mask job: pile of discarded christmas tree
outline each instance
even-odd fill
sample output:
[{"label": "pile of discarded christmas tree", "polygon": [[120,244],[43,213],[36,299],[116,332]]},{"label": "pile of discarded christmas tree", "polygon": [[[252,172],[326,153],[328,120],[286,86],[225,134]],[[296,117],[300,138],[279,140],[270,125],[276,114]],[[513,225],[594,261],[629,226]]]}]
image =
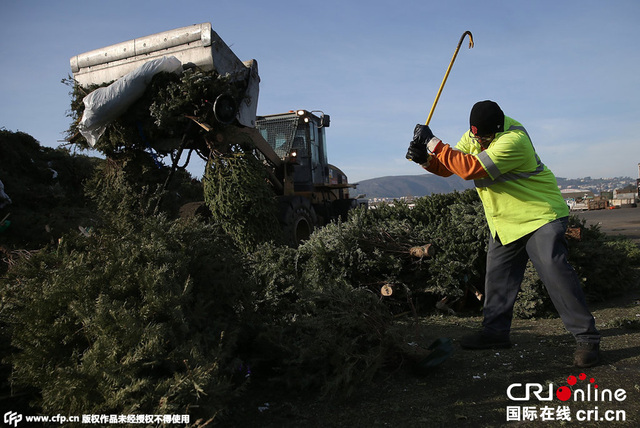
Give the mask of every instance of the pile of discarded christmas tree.
[{"label": "pile of discarded christmas tree", "polygon": [[[141,100],[108,127],[98,143],[106,157],[91,163],[90,172],[82,173],[83,199],[91,209],[91,222],[74,225],[59,236],[13,258],[0,281],[0,339],[13,390],[33,393],[34,403],[45,413],[92,414],[190,414],[205,421],[222,414],[231,401],[245,393],[252,378],[288,388],[319,390],[328,394],[350,394],[390,365],[400,364],[399,320],[431,313],[443,299],[467,304],[469,310],[479,311],[481,303],[475,297],[482,294],[487,231],[479,199],[473,191],[418,198],[412,207],[400,202],[374,210],[354,209],[348,220],[327,225],[296,249],[282,244],[268,206],[272,198],[257,165],[240,149],[209,164],[203,191],[212,216],[180,218],[177,208],[197,185],[188,174],[177,175],[173,187],[163,186],[171,168],[157,165],[154,155],[143,142],[155,133],[136,134],[136,121],[153,122],[156,132],[181,128],[183,113],[167,114],[192,87],[204,91],[194,79],[159,77]],[[634,272],[640,258],[637,247],[624,240],[611,240],[594,228],[587,228],[579,241],[571,241],[571,255],[589,296],[604,297],[614,294]],[[549,304],[535,272],[529,271],[517,311],[522,316],[541,315]],[[244,208],[252,202],[260,207],[253,212]],[[15,208],[23,200],[11,195]],[[159,98],[169,104],[154,108]],[[82,113],[74,96],[75,112]],[[573,226],[585,226],[573,218]]]}]

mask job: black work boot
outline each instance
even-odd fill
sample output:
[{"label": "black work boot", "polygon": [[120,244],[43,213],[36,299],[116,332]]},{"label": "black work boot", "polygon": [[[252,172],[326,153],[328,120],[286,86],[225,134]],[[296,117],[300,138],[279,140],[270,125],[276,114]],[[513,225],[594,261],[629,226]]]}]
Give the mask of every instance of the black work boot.
[{"label": "black work boot", "polygon": [[578,367],[585,368],[591,367],[597,364],[600,360],[599,343],[578,342],[576,348],[574,356],[574,365]]},{"label": "black work boot", "polygon": [[499,349],[510,348],[512,345],[508,334],[492,334],[483,331],[467,335],[461,338],[460,343],[462,348],[474,350],[489,349]]}]

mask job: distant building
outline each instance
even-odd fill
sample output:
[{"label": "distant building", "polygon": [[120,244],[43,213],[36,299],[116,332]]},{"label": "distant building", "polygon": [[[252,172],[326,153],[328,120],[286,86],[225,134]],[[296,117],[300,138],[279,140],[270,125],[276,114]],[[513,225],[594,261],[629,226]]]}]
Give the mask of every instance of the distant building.
[{"label": "distant building", "polygon": [[614,199],[636,199],[638,196],[638,186],[634,186],[630,185],[620,189],[616,189],[614,192]]},{"label": "distant building", "polygon": [[565,200],[570,199],[578,200],[589,199],[593,199],[595,194],[591,191],[576,189],[564,189],[560,191],[562,195]]},{"label": "distant building", "polygon": [[613,199],[614,193],[613,191],[602,191],[600,194],[601,197],[607,200],[612,199]]}]

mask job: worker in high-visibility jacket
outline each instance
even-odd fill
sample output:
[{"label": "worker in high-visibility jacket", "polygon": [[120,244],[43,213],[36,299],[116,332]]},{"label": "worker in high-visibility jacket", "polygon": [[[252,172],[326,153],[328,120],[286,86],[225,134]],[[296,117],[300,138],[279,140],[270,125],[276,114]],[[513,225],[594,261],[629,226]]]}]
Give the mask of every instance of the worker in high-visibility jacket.
[{"label": "worker in high-visibility jacket", "polygon": [[475,103],[470,113],[470,128],[453,148],[436,138],[427,125],[417,125],[406,156],[434,174],[446,177],[454,174],[468,180],[473,180],[483,205],[490,232],[486,268],[483,331],[461,338],[461,347],[468,349],[486,349],[511,347],[510,332],[514,304],[523,279],[527,263],[530,258],[567,330],[573,334],[577,343],[574,359],[575,366],[588,367],[598,364],[600,336],[593,317],[587,306],[579,278],[567,259],[568,251],[565,235],[569,212],[553,174],[540,160],[524,127],[515,120],[504,115],[497,103],[488,100]]}]

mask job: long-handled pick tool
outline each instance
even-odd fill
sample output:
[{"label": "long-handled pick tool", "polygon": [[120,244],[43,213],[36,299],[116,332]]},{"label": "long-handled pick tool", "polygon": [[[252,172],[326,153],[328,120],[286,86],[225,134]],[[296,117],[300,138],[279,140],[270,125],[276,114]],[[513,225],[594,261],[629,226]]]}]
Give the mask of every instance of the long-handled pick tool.
[{"label": "long-handled pick tool", "polygon": [[472,35],[470,31],[465,31],[461,37],[458,44],[453,56],[448,67],[445,75],[443,79],[427,119],[425,125],[429,125],[431,119],[440,96],[446,81],[448,77],[461,45],[466,35],[470,36],[469,37],[469,50],[474,46]]}]

